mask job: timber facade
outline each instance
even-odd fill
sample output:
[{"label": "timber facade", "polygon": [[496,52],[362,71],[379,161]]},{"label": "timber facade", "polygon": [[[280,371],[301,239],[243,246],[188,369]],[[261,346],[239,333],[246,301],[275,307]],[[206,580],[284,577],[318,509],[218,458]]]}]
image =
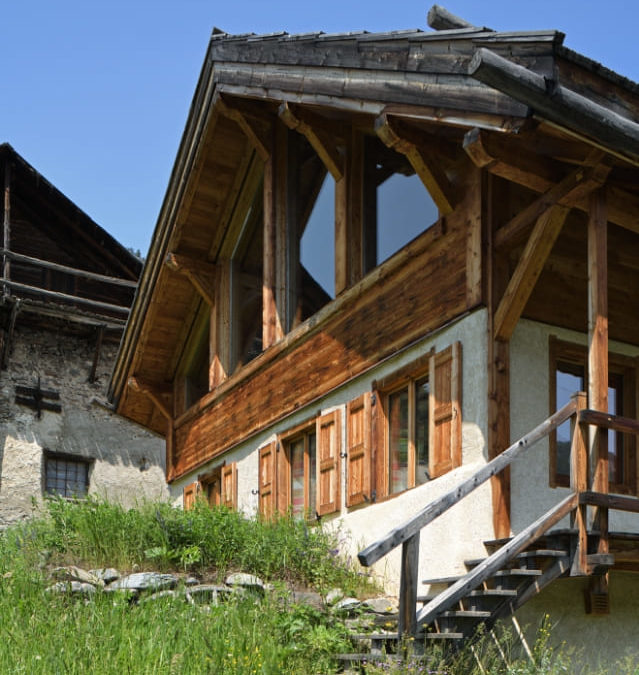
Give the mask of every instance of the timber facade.
[{"label": "timber facade", "polygon": [[[507,589],[515,595],[489,612],[489,622],[518,610],[538,592],[552,604],[553,589],[569,577],[598,602],[587,604],[575,592],[568,611],[583,618],[608,609],[609,581],[637,596],[639,538],[636,446],[639,270],[639,86],[565,47],[559,31],[504,33],[472,26],[435,7],[430,14],[434,31],[256,36],[213,32],[172,175],[110,385],[110,395],[120,414],[165,436],[167,475],[174,498],[186,506],[199,497],[269,517],[276,512],[342,522],[363,565],[377,564],[400,589],[400,633],[430,625],[462,637],[470,631],[442,618],[473,589],[511,568],[541,536],[551,554],[537,557],[542,581]],[[416,612],[418,571],[437,588],[452,574],[462,574],[460,582]],[[487,539],[496,557],[467,575],[463,560],[485,555]]]},{"label": "timber facade", "polygon": [[33,168],[7,143],[0,145],[0,182],[3,186],[0,319],[0,529],[30,516],[45,497],[80,498],[93,494],[131,506],[141,499],[166,497],[163,446],[157,436],[115,415],[103,398],[142,266],[141,261],[124,248]]}]

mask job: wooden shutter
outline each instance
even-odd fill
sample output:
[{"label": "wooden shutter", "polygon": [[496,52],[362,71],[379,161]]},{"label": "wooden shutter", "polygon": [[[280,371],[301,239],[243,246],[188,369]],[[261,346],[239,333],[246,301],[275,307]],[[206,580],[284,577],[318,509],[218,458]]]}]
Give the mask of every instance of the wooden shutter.
[{"label": "wooden shutter", "polygon": [[339,411],[334,411],[318,418],[316,424],[318,461],[317,466],[317,512],[320,516],[340,510],[340,439],[341,435]]},{"label": "wooden shutter", "polygon": [[276,481],[277,477],[276,448],[276,443],[273,442],[259,449],[259,512],[262,517],[267,519],[272,517],[276,510]]},{"label": "wooden shutter", "polygon": [[199,490],[199,483],[196,481],[184,487],[183,492],[183,507],[185,511],[193,507],[195,504]]},{"label": "wooden shutter", "polygon": [[225,506],[232,509],[237,509],[237,466],[235,462],[225,465],[221,468],[221,503]]},{"label": "wooden shutter", "polygon": [[346,433],[347,471],[347,484],[346,505],[350,507],[371,499],[371,393],[366,393],[347,404],[347,429]]},{"label": "wooden shutter", "polygon": [[461,343],[457,342],[446,349],[433,355],[430,360],[429,373],[430,392],[429,397],[429,472],[431,478],[435,478],[452,469],[461,465]]}]

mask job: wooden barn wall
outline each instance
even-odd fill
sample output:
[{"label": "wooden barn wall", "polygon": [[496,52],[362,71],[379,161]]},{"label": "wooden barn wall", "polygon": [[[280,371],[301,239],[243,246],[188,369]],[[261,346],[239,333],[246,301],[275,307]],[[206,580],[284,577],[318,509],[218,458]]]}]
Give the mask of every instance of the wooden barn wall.
[{"label": "wooden barn wall", "polygon": [[399,256],[386,262],[387,275],[378,268],[370,274],[379,274],[379,280],[362,293],[355,293],[347,306],[307,333],[288,350],[268,361],[269,351],[262,354],[267,363],[252,376],[243,380],[176,428],[174,463],[171,478],[177,478],[284,416],[320,397],[406,345],[444,324],[478,302],[478,294],[467,290],[478,285],[477,279],[469,280],[477,268],[476,261],[467,262],[479,253],[472,249],[479,238],[468,234],[480,228],[479,190],[470,189],[464,203],[452,214],[422,234],[400,252],[402,264],[396,264]]}]

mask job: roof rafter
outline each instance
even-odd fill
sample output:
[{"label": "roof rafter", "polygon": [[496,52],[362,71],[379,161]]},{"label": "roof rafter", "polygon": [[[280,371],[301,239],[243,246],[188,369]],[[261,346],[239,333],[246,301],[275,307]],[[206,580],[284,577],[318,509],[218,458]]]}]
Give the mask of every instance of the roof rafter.
[{"label": "roof rafter", "polygon": [[236,101],[232,101],[220,97],[217,102],[216,105],[220,113],[237,123],[252,144],[262,160],[267,161],[270,156],[272,142],[268,130],[269,120],[257,116],[254,107],[249,107]]},{"label": "roof rafter", "polygon": [[169,252],[166,257],[165,262],[166,266],[171,270],[184,275],[191,283],[196,290],[212,308],[215,304],[215,273],[216,269],[214,264],[194,259],[185,255]]}]

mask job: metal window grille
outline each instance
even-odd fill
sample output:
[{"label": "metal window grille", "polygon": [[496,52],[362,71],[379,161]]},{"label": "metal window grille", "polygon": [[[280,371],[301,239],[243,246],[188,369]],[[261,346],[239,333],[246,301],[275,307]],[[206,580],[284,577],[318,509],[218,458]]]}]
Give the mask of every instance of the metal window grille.
[{"label": "metal window grille", "polygon": [[60,496],[65,498],[82,497],[86,496],[88,489],[88,463],[81,461],[77,461],[66,459],[59,459],[48,457],[46,460],[45,490],[47,494]]}]

